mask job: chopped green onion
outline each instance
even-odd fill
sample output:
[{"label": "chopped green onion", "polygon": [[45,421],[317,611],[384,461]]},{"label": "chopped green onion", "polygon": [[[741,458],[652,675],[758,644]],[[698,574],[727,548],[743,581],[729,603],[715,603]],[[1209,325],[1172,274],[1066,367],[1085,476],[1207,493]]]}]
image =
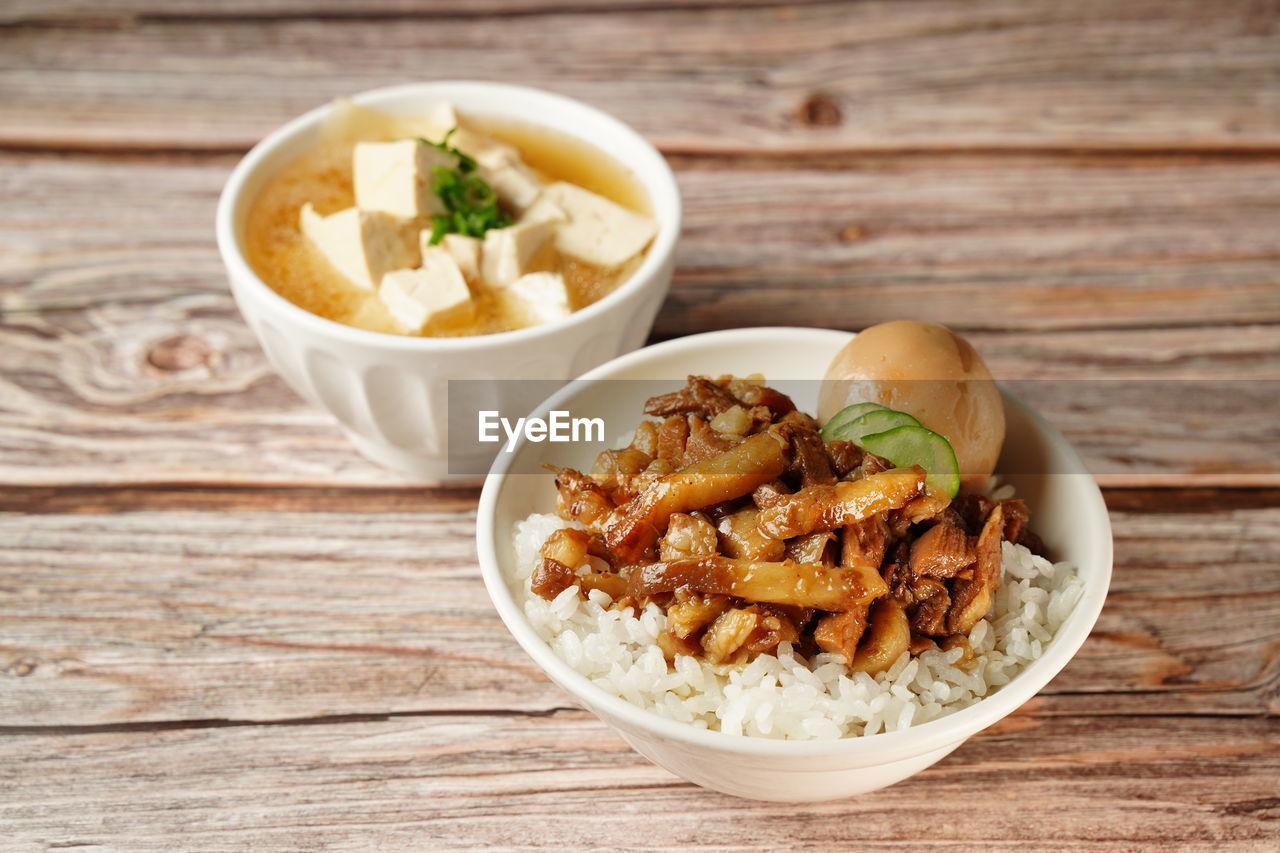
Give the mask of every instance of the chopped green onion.
[{"label": "chopped green onion", "polygon": [[476,171],[478,166],[475,160],[450,144],[449,140],[456,131],[454,126],[439,143],[419,137],[419,142],[439,149],[456,157],[458,165],[453,169],[443,166],[434,167],[432,177],[432,189],[444,206],[446,212],[432,216],[431,245],[438,245],[446,234],[453,233],[479,238],[488,230],[509,227],[514,220],[499,208],[497,193]]}]

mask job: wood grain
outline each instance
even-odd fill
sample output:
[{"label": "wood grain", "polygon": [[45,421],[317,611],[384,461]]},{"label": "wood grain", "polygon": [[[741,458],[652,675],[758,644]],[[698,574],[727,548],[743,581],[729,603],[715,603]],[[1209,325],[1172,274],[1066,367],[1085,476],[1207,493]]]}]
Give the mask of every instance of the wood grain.
[{"label": "wood grain", "polygon": [[743,319],[771,318],[774,324],[817,325],[820,317],[838,317],[836,325],[857,327],[906,316],[969,328],[1010,330],[1153,326],[1275,322],[1280,300],[1271,232],[1280,223],[1273,164],[1260,162],[1002,158],[997,169],[985,158],[957,156],[924,159],[838,162],[827,168],[751,171],[730,169],[681,171],[688,220],[679,280],[658,327],[667,334],[741,325]]},{"label": "wood grain", "polygon": [[1262,851],[1275,848],[1280,758],[1274,720],[1043,716],[1024,712],[975,737],[938,765],[893,788],[836,803],[800,806],[752,803],[696,789],[644,761],[601,724],[579,711],[548,717],[449,715],[289,727],[266,726],[14,736],[0,740],[0,787],[11,793],[0,804],[9,849],[24,851],[72,847],[138,853],[171,849],[176,838],[186,851],[249,849],[370,851],[488,849],[583,849],[620,846],[630,850],[902,850],[1005,850],[1120,851],[1155,849]]},{"label": "wood grain", "polygon": [[[1024,389],[1112,485],[1156,481],[1266,485],[1276,482],[1280,455],[1260,450],[1274,442],[1271,383],[1206,390],[1189,380],[1280,380],[1280,292],[1273,238],[1280,216],[1280,181],[1270,163],[1177,158],[1152,163],[1063,158],[1011,158],[994,171],[980,157],[865,158],[783,171],[766,163],[733,166],[687,163],[679,174],[688,207],[677,282],[656,326],[659,337],[738,325],[791,324],[853,328],[900,316],[936,319],[968,331],[999,377],[1038,380]],[[212,241],[209,218],[231,158],[70,157],[0,154],[0,184],[9,202],[0,209],[0,475],[15,483],[270,483],[280,485],[392,485],[398,479],[355,456],[328,417],[304,405],[275,378],[232,304]],[[1129,377],[1142,386],[1096,382],[1064,389],[1057,381]]]},{"label": "wood grain", "polygon": [[[522,2],[516,19],[451,14],[405,14],[392,20],[307,18],[292,4],[256,4],[249,19],[221,13],[197,4],[129,3],[117,14],[96,6],[81,26],[82,4],[15,3],[0,34],[0,143],[69,148],[244,149],[281,122],[334,96],[404,81],[447,78],[508,80],[554,89],[613,111],[670,151],[727,152],[918,149],[1277,149],[1280,145],[1280,97],[1275,40],[1279,16],[1272,0],[1110,2],[1095,0],[1066,4],[1045,0],[933,0],[908,3],[826,3],[753,8],[684,8],[676,2],[645,10],[629,3],[609,15],[574,4]],[[31,18],[62,19],[63,26],[37,26]]]},{"label": "wood grain", "polygon": [[[148,507],[126,512],[0,516],[0,591],[7,601],[0,643],[0,726],[106,725],[179,720],[289,720],[324,716],[498,709],[540,714],[569,703],[516,646],[492,609],[473,560],[473,512],[440,507],[430,496],[419,507],[361,511],[359,493],[351,492],[352,513],[323,501],[313,510],[164,509],[164,492]],[[1115,512],[1116,572],[1109,600],[1093,637],[1037,702],[1043,714],[1280,714],[1280,580],[1272,568],[1280,559],[1280,505],[1214,511],[1212,503],[1195,512]]]},{"label": "wood grain", "polygon": [[[687,0],[375,0],[359,4],[326,0],[12,0],[0,5],[0,652],[0,849],[22,851],[543,849],[1273,851],[1280,842],[1280,466],[1280,250],[1280,6],[1273,0],[794,2]],[[549,87],[607,109],[655,140],[676,167],[687,211],[677,277],[654,337],[766,323],[856,328],[902,316],[943,321],[966,332],[993,367],[1067,432],[1105,482],[1133,487],[1106,491],[1116,535],[1116,577],[1097,629],[1068,667],[1036,699],[917,778],[869,796],[818,806],[762,806],[698,790],[648,763],[542,676],[500,625],[477,575],[472,541],[476,492],[418,490],[358,458],[326,416],[307,407],[272,374],[232,304],[211,235],[215,199],[237,156],[273,127],[328,98],[388,83],[473,76]]]},{"label": "wood grain", "polygon": [[[1280,290],[1274,234],[1280,223],[1280,173],[1272,160],[1004,157],[998,170],[984,157],[941,156],[924,158],[845,158],[784,168],[767,162],[734,167],[714,160],[677,160],[686,210],[676,286],[656,328],[662,337],[736,325],[780,323],[856,328],[894,316],[943,319],[960,329],[1025,330],[1280,323]],[[103,157],[0,154],[0,185],[9,201],[0,212],[0,310],[9,315],[180,297],[225,296],[226,284],[212,239],[212,213],[234,157]]]},{"label": "wood grain", "polygon": [[[16,316],[0,326],[0,477],[15,485],[194,484],[305,486],[389,486],[404,480],[360,458],[327,414],[304,403],[274,375],[228,297],[211,294]],[[1280,481],[1275,420],[1280,391],[1275,372],[1280,340],[1270,326],[1162,330],[969,334],[997,375],[1027,376],[1009,384],[1064,432],[1099,478],[1107,485],[1274,485]],[[156,368],[149,355],[177,338],[196,340],[211,353],[208,362],[173,371]]]}]

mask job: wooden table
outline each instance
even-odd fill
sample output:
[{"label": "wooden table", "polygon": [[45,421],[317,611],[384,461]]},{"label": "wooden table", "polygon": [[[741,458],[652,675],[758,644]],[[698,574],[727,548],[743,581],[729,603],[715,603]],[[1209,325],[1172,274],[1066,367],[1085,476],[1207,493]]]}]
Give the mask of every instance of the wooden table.
[{"label": "wooden table", "polygon": [[[772,4],[750,0],[374,2],[9,0],[0,7],[0,782],[0,850],[419,850],[473,847],[783,849],[1275,850],[1280,838],[1280,462],[1256,450],[1275,435],[1273,384],[1280,373],[1280,11],[1274,0],[1003,0]],[[472,540],[476,492],[416,489],[357,457],[328,418],[304,404],[273,375],[232,304],[214,245],[211,218],[220,186],[242,151],[283,120],[341,93],[433,77],[479,77],[543,85],[610,110],[654,139],[676,167],[688,211],[676,282],[653,338],[755,324],[861,326],[899,316],[944,321],[966,332],[1004,378],[1126,379],[1177,405],[1119,399],[1099,415],[1098,380],[1040,402],[1101,473],[1116,532],[1116,575],[1105,613],[1078,657],[1036,700],[920,776],[876,794],[819,806],[760,805],[699,790],[650,765],[538,673],[494,616],[477,575]],[[1229,378],[1254,396],[1197,410],[1204,387]],[[1238,432],[1236,444],[1201,439],[1220,419]]]}]

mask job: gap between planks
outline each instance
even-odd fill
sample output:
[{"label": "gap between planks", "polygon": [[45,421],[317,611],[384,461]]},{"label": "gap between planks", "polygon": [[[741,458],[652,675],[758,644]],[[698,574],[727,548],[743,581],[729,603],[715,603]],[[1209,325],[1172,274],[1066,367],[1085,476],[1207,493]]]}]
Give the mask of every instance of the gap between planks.
[{"label": "gap between planks", "polygon": [[[586,14],[614,14],[712,11],[722,7],[723,0],[605,0],[543,3],[536,0],[468,0],[464,3],[442,3],[439,8],[406,9],[395,4],[381,8],[375,3],[325,5],[317,3],[306,9],[274,9],[228,3],[203,7],[198,11],[185,11],[180,7],[112,11],[110,6],[94,5],[92,13],[87,15],[73,3],[60,15],[47,9],[57,3],[42,3],[40,13],[30,14],[16,13],[11,20],[0,20],[0,29],[19,29],[96,28],[149,23],[198,25],[234,22],[336,22],[367,21],[388,22],[474,20],[494,17],[515,18]],[[735,9],[766,9],[830,4],[831,0],[735,0]]]},{"label": "gap between planks", "polygon": [[[837,145],[825,148],[803,147],[773,147],[765,149],[749,145],[694,145],[674,143],[660,139],[651,140],[675,170],[704,171],[719,169],[766,170],[836,170],[928,160],[967,159],[976,160],[1048,160],[1060,165],[1084,166],[1205,165],[1216,163],[1280,161],[1280,144],[1265,142],[1242,142],[1218,143],[1191,140],[1157,146],[1119,142],[1084,145],[1029,145],[1021,143],[981,145],[953,145],[942,142],[931,146],[887,144]],[[246,154],[250,146],[211,140],[208,145],[139,144],[135,141],[69,138],[54,136],[0,139],[0,154],[67,157],[96,157],[135,160],[168,157],[178,161],[198,162],[210,157]]]},{"label": "gap between planks", "polygon": [[[414,511],[419,512],[464,511],[475,507],[480,493],[479,487],[433,488],[410,484],[402,486],[325,486],[321,487],[225,486],[161,484],[142,486],[9,486],[0,493],[0,513],[32,514],[90,514],[166,510],[191,512],[242,511],[295,512],[349,512],[355,514]],[[1209,506],[1215,513],[1280,507],[1280,487],[1254,486],[1200,488],[1170,487],[1102,487],[1109,510],[1161,514],[1204,513]]]},{"label": "gap between planks", "polygon": [[[48,737],[122,733],[195,730],[217,728],[241,728],[357,724],[405,719],[460,718],[477,717],[534,719],[558,717],[594,718],[590,711],[573,704],[539,709],[497,708],[459,708],[369,712],[261,719],[205,718],[154,720],[120,723],[33,725],[0,725],[0,737]],[[1112,718],[1178,720],[1217,719],[1262,720],[1280,719],[1277,715],[1267,711],[1253,712],[1227,711],[1208,709],[1201,711],[1112,711],[1107,709],[1058,711],[1038,707],[1033,698],[1011,716],[1024,718],[1087,717],[1092,720]],[[1069,691],[1052,695],[1091,696],[1101,697],[1114,695],[1106,691]]]},{"label": "gap between planks", "polygon": [[[1239,318],[1230,318],[1205,322],[1197,318],[1189,318],[1184,321],[1176,319],[1154,320],[1150,323],[1058,324],[1042,329],[1030,330],[1066,334],[1103,332],[1107,333],[1214,330],[1219,329],[1273,329],[1280,333],[1280,322]],[[163,297],[145,296],[134,298],[109,295],[97,302],[67,302],[63,304],[46,303],[13,307],[0,303],[0,323],[24,317],[40,317],[64,313],[83,312],[87,307],[108,306],[152,305],[172,299],[204,295],[208,291],[194,288]],[[1028,332],[1027,325],[1018,323],[967,323],[951,327],[967,334],[996,334]],[[656,329],[645,342],[646,347],[701,333],[746,327],[725,325],[719,327],[673,333]],[[816,328],[839,331],[858,332],[872,324],[860,326],[786,323],[777,325],[798,328]],[[705,291],[714,291],[716,286],[691,274],[683,274],[678,268],[675,275],[675,283],[698,280],[699,287]],[[1223,483],[1224,488],[1257,488],[1259,483]],[[1191,484],[1197,487],[1218,485],[1214,475],[1209,475],[1205,480]],[[727,291],[741,291],[743,285],[727,280],[721,289]],[[1125,488],[1131,484],[1118,482],[1106,486],[1110,488]],[[733,275],[732,269],[725,268],[724,276]],[[1149,484],[1139,483],[1136,488],[1149,488]],[[186,483],[173,483],[172,486],[186,486]],[[1013,377],[1016,381],[1028,377]]]},{"label": "gap between planks", "polygon": [[[224,718],[184,719],[77,725],[0,725],[0,737],[27,736],[41,737],[98,734],[274,726],[298,726],[380,722],[403,718],[509,717],[524,718],[546,718],[564,714],[586,717],[591,716],[583,709],[572,706],[558,706],[549,708],[529,710],[500,708],[440,709],[339,714],[275,719],[244,720]],[[1218,713],[1212,717],[1251,718],[1258,715],[1230,713]],[[1200,714],[1160,714],[1161,717],[1194,717],[1205,716]]]},{"label": "gap between planks", "polygon": [[0,494],[0,512],[32,514],[106,514],[120,512],[167,510],[182,511],[213,511],[250,510],[284,512],[348,512],[357,514],[412,511],[419,512],[464,511],[476,507],[480,492],[478,487],[452,488],[433,488],[417,485],[362,487],[358,486],[278,487],[267,484],[256,486],[213,486],[178,484],[159,484],[143,486],[8,486]]},{"label": "gap between planks", "polygon": [[[590,712],[577,706],[562,706],[539,710],[499,709],[451,709],[350,714],[268,720],[202,719],[182,719],[103,724],[34,726],[0,726],[0,738],[33,737],[67,737],[100,734],[122,734],[213,729],[312,726],[376,723],[402,719],[415,720],[471,718],[503,718],[538,719],[564,716],[587,720],[598,719]],[[1253,713],[1213,711],[1193,712],[1116,712],[1103,710],[1096,713],[1066,712],[1050,712],[1015,710],[1012,717],[1024,719],[1065,717],[1075,719],[1086,717],[1091,720],[1120,719],[1200,720],[1207,719],[1257,720],[1274,720],[1280,718],[1267,712]],[[1106,692],[1098,692],[1078,695],[1108,696]]]}]

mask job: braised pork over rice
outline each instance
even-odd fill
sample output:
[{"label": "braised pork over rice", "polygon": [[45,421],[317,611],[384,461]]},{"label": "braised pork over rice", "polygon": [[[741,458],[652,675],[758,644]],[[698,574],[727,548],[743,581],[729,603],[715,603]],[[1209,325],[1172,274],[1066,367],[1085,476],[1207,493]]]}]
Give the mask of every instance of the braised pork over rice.
[{"label": "braised pork over rice", "polygon": [[960,648],[968,659],[968,635],[990,610],[1000,582],[1003,540],[1042,551],[1028,524],[1030,514],[1022,501],[963,494],[953,499],[927,485],[926,472],[918,467],[897,467],[847,441],[824,442],[815,419],[797,410],[789,397],[755,379],[691,376],[682,389],[647,400],[642,421],[628,447],[601,452],[590,472],[556,469],[559,516],[578,525],[554,530],[543,543],[531,580],[532,593],[553,601],[575,584],[583,598],[600,589],[613,609],[660,607],[666,623],[655,640],[668,660],[690,655],[714,664],[744,664],[783,645],[805,655],[830,654],[853,671],[874,675],[888,669],[906,652]]}]

